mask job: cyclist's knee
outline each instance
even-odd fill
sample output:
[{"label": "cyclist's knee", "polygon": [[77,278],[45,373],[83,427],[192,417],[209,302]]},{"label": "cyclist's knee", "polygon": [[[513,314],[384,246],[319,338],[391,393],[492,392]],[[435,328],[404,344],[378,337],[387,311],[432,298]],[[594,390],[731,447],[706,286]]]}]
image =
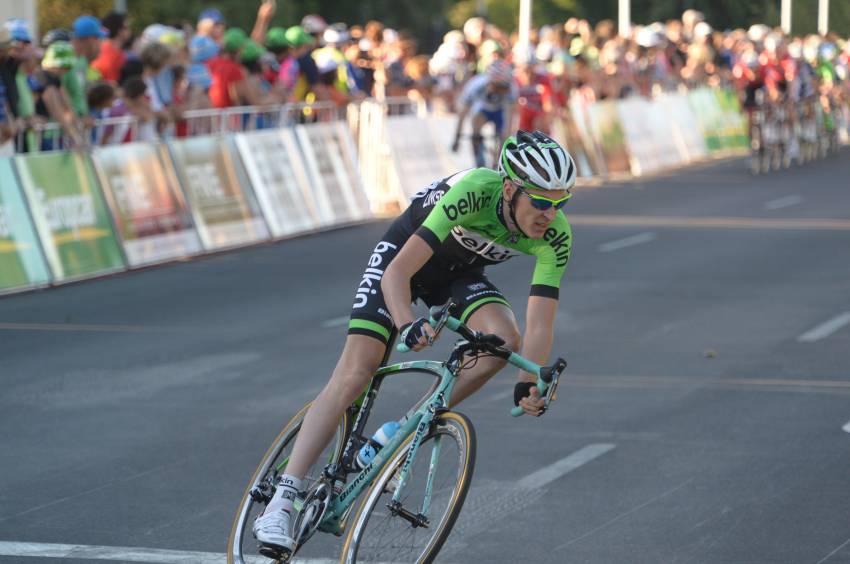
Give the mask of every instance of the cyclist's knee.
[{"label": "cyclist's knee", "polygon": [[335,398],[341,403],[346,405],[354,401],[365,388],[374,372],[374,370],[371,366],[359,365],[348,365],[346,366],[339,366],[335,369],[333,374],[324,391],[331,397]]},{"label": "cyclist's knee", "polygon": [[522,337],[518,330],[514,327],[509,330],[500,332],[499,334],[502,339],[505,340],[505,346],[513,351],[518,352],[521,350],[522,342]]}]

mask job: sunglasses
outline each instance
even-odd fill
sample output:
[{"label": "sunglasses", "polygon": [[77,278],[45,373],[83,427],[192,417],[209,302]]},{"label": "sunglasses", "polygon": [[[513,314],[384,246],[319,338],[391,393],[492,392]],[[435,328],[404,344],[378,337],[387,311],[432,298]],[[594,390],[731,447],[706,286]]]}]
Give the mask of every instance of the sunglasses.
[{"label": "sunglasses", "polygon": [[514,183],[516,188],[530,199],[532,206],[536,209],[543,211],[547,210],[554,206],[556,210],[560,210],[571,197],[571,193],[569,191],[562,199],[555,200],[542,196],[529,193],[522,187]]}]

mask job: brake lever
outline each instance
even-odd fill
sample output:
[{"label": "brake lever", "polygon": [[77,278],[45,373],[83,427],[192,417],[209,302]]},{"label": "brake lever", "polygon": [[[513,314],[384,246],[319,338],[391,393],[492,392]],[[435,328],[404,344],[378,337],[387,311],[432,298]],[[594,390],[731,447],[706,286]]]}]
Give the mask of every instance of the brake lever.
[{"label": "brake lever", "polygon": [[[453,300],[449,300],[443,307],[436,306],[429,311],[429,321],[433,323],[436,319],[436,323],[432,325],[434,332],[433,337],[429,336],[428,341],[429,347],[435,341],[441,331],[445,326],[449,318],[450,311],[454,306],[455,304]],[[440,317],[436,317],[434,311],[435,309],[439,310],[435,313]]]},{"label": "brake lever", "polygon": [[567,365],[566,361],[560,357],[557,362],[553,365],[552,376],[552,380],[547,386],[546,392],[544,398],[544,409],[548,409],[550,402],[557,399],[557,389],[560,377]]}]

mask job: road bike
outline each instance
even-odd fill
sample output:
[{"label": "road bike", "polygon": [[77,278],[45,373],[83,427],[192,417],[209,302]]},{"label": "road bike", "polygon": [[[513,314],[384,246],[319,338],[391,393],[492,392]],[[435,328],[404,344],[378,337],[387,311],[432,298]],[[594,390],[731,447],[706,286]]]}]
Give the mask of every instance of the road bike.
[{"label": "road bike", "polygon": [[[552,366],[542,367],[505,347],[500,336],[473,331],[449,314],[454,305],[451,301],[444,306],[431,308],[430,319],[436,337],[445,326],[460,335],[447,361],[410,361],[386,366],[390,349],[363,394],[344,413],[332,441],[304,478],[304,489],[296,498],[293,531],[295,545],[292,552],[276,552],[263,548],[261,554],[280,563],[288,563],[317,530],[345,537],[339,562],[432,562],[447,539],[460,512],[472,480],[476,453],[476,434],[468,417],[449,408],[449,399],[459,372],[484,356],[494,356],[538,377],[536,383],[546,409],[555,398],[559,379],[567,364],[561,357]],[[227,562],[237,564],[255,561],[257,548],[251,532],[252,524],[271,499],[288,462],[291,450],[310,404],[306,405],[285,425],[260,462],[241,499],[228,541]],[[387,378],[411,374],[431,376],[435,381],[424,397],[407,411],[397,432],[364,469],[355,464],[357,452],[368,440],[363,432],[381,385]],[[522,407],[513,407],[511,415],[523,415]],[[366,492],[355,511],[355,501]],[[400,343],[399,351],[408,350]]]}]

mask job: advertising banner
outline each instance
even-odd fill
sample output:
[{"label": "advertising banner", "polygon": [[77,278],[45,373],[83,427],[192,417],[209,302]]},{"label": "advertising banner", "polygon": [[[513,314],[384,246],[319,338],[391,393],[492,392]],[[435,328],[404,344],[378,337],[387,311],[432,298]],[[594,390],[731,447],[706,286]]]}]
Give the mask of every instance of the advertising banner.
[{"label": "advertising banner", "polygon": [[299,125],[294,128],[306,163],[310,182],[323,222],[327,224],[336,224],[363,219],[372,216],[368,200],[362,186],[353,139],[342,122]]},{"label": "advertising banner", "polygon": [[111,221],[108,209],[99,188],[96,177],[88,160],[83,154],[77,153],[54,152],[16,157],[16,163],[37,231],[55,281],[63,281],[124,269],[124,260]]},{"label": "advertising banner", "polygon": [[742,149],[749,149],[749,143],[747,131],[747,123],[742,112],[738,98],[734,91],[725,89],[715,89],[713,92],[717,101],[721,116],[722,124],[720,133],[721,137],[721,142],[724,148],[733,150]]},{"label": "advertising banner", "polygon": [[709,153],[714,153],[723,149],[722,129],[723,116],[717,98],[710,89],[700,88],[688,92],[688,100],[695,116]]},{"label": "advertising banner", "polygon": [[46,285],[49,281],[49,271],[40,247],[35,229],[13,170],[11,159],[0,158],[0,293],[29,287]]},{"label": "advertising banner", "polygon": [[247,179],[243,180],[226,138],[209,136],[170,141],[169,147],[174,166],[189,203],[197,230],[205,248],[213,250],[249,244],[269,238],[270,234],[251,190],[242,188],[248,185]]},{"label": "advertising banner", "polygon": [[629,156],[626,145],[625,136],[615,102],[606,100],[592,104],[587,108],[590,128],[595,142],[602,152],[608,173],[628,173],[630,169]]},{"label": "advertising banner", "polygon": [[198,254],[203,250],[198,236],[192,223],[191,215],[172,171],[163,167],[156,146],[142,143],[135,143],[111,147],[97,148],[91,156],[97,170],[130,266],[140,266]]},{"label": "advertising banner", "polygon": [[569,152],[576,163],[578,170],[578,175],[585,178],[590,177],[594,174],[593,163],[592,144],[589,148],[585,143],[585,139],[580,133],[577,122],[572,115],[572,111],[568,110],[563,115],[554,118],[551,123],[551,133],[553,138],[564,146]]},{"label": "advertising banner", "polygon": [[318,209],[306,171],[291,129],[290,128],[236,134],[235,142],[273,237],[280,237],[313,229],[322,224]]},{"label": "advertising banner", "polygon": [[687,95],[680,93],[670,93],[661,96],[654,101],[656,120],[660,119],[669,123],[672,130],[672,138],[680,157],[680,162],[687,163],[704,158],[709,154],[703,137],[700,132],[700,127],[692,109],[688,102]]},{"label": "advertising banner", "polygon": [[452,154],[450,148],[453,139],[453,129],[456,124],[442,123],[442,132],[448,132],[448,137],[435,133],[440,127],[434,123],[445,122],[452,118],[429,118],[425,119],[412,115],[387,117],[385,126],[388,145],[392,154],[392,162],[397,172],[403,194],[408,204],[414,195],[435,181],[464,168],[475,167],[470,143],[466,139],[458,153]]},{"label": "advertising banner", "polygon": [[401,192],[400,182],[397,177],[391,151],[386,140],[386,118],[384,105],[366,99],[360,104],[358,112],[359,123],[358,128],[358,153],[360,169],[365,192],[369,201],[372,212],[379,215],[395,216],[406,204],[406,199]]},{"label": "advertising banner", "polygon": [[641,97],[632,97],[615,102],[619,114],[626,143],[631,173],[636,176],[657,171],[663,168],[661,160],[662,149],[659,145],[661,141],[658,129],[661,124],[655,124],[650,114],[653,103],[648,99]]}]

